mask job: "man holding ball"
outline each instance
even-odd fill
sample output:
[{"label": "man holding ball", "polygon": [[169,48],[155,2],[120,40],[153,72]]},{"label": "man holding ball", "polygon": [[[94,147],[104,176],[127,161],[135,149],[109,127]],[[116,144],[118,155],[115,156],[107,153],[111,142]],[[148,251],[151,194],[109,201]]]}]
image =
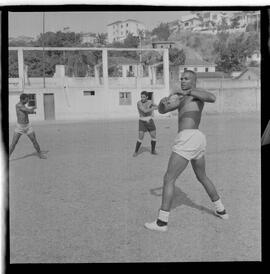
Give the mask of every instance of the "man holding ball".
[{"label": "man holding ball", "polygon": [[191,162],[194,172],[198,180],[203,186],[214,205],[216,215],[223,219],[228,219],[228,215],[213,183],[207,176],[205,170],[205,159],[204,155],[206,148],[206,139],[204,134],[198,129],[200,124],[203,107],[205,102],[214,103],[216,99],[215,95],[202,89],[196,87],[196,73],[190,70],[186,70],[182,75],[181,80],[181,90],[177,91],[174,95],[162,99],[158,107],[160,113],[166,113],[178,109],[178,133],[173,146],[166,173],[165,173],[163,181],[163,190],[161,207],[159,211],[158,218],[153,222],[149,223],[145,223],[145,227],[149,229],[163,232],[167,231],[169,215],[174,194],[174,189],[175,181],[188,165],[189,161]]},{"label": "man holding ball", "polygon": [[13,140],[12,138],[12,143],[9,150],[9,157],[10,157],[16,146],[22,134],[26,134],[29,138],[33,144],[38,154],[39,158],[44,159],[46,159],[46,156],[42,152],[38,143],[36,139],[35,133],[31,125],[30,126],[28,115],[31,114],[35,114],[35,107],[30,108],[25,106],[28,102],[29,99],[27,94],[24,93],[20,95],[20,101],[16,105],[17,125],[14,131]]}]

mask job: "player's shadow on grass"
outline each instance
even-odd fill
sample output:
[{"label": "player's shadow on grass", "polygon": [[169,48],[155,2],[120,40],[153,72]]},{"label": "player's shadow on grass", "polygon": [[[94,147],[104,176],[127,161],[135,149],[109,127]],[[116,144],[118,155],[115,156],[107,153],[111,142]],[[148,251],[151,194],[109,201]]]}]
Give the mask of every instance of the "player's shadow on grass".
[{"label": "player's shadow on grass", "polygon": [[138,152],[138,155],[143,154],[141,153],[147,152],[151,153],[151,151],[149,147],[141,146],[141,147]]},{"label": "player's shadow on grass", "polygon": [[[209,214],[215,216],[214,212],[211,210],[203,206],[199,205],[198,205],[191,200],[181,189],[176,186],[175,185],[174,199],[173,197],[172,205],[171,209],[174,209],[179,206],[184,205],[191,207]],[[150,193],[155,196],[162,196],[162,187],[160,187],[156,188],[150,189]]]},{"label": "player's shadow on grass", "polygon": [[[23,159],[30,157],[35,156],[39,158],[38,153],[37,152],[33,152],[33,153],[22,156],[17,158],[11,159],[10,158],[10,162],[13,161],[15,161]],[[41,151],[45,154],[46,154],[50,151]]]}]

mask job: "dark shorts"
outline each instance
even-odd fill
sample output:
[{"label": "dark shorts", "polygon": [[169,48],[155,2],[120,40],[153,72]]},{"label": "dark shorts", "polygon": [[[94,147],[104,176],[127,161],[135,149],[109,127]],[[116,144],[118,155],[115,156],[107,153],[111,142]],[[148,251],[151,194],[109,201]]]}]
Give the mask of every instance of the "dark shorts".
[{"label": "dark shorts", "polygon": [[142,132],[150,131],[148,132],[156,130],[156,127],[154,122],[153,119],[150,119],[148,122],[146,121],[139,120],[139,131],[144,131]]}]

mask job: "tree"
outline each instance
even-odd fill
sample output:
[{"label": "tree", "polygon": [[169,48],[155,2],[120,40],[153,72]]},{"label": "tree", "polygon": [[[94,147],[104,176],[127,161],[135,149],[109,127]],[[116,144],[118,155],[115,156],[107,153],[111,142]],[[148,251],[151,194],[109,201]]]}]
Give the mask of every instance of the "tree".
[{"label": "tree", "polygon": [[225,17],[222,17],[221,23],[217,26],[217,29],[220,31],[224,31],[228,29],[229,27],[229,26]]},{"label": "tree", "polygon": [[131,48],[137,48],[139,45],[140,41],[138,36],[134,36],[133,34],[129,33],[124,41],[124,47]]},{"label": "tree", "polygon": [[186,57],[184,52],[183,49],[179,50],[178,48],[171,48],[173,49],[169,49],[169,61],[174,65],[184,65],[185,63],[185,61]]},{"label": "tree", "polygon": [[106,45],[107,34],[105,33],[98,33],[97,38],[97,43],[101,45]]},{"label": "tree", "polygon": [[230,26],[232,29],[237,28],[240,26],[240,16],[238,16],[231,19],[231,25]]},{"label": "tree", "polygon": [[237,36],[224,33],[220,33],[216,42],[214,46],[215,48],[215,52],[217,55],[216,62],[217,66],[217,70],[220,70],[226,72],[237,71],[242,70],[245,66],[247,56],[251,54],[254,50],[259,48],[259,36],[255,34],[247,35],[247,33],[243,33]]},{"label": "tree", "polygon": [[152,35],[156,35],[159,40],[167,41],[171,33],[170,32],[169,24],[167,23],[160,23],[160,25],[152,30]]}]

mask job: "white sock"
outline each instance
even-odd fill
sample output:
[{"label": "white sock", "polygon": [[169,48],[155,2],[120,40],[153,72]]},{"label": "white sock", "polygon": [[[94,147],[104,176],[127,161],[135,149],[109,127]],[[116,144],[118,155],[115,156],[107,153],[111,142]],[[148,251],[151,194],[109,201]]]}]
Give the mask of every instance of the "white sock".
[{"label": "white sock", "polygon": [[221,212],[225,209],[224,205],[222,203],[220,198],[219,200],[218,200],[214,202],[213,203],[215,207],[216,211]]},{"label": "white sock", "polygon": [[168,211],[159,210],[159,212],[158,219],[164,222],[168,223],[169,216],[170,212]]}]

